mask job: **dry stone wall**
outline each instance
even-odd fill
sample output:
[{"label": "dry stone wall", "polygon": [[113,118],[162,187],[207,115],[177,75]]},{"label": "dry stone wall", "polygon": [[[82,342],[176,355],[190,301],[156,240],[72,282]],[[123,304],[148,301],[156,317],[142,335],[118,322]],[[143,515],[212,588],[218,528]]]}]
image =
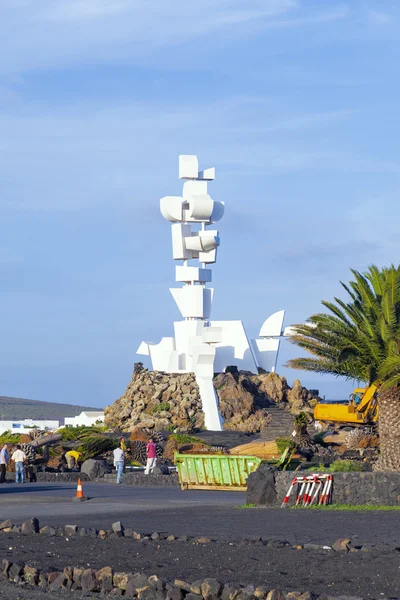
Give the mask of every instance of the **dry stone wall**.
[{"label": "dry stone wall", "polygon": [[[400,506],[400,473],[368,472],[349,472],[347,473],[333,473],[333,482],[331,498],[331,504],[367,505],[372,506]],[[290,486],[293,479],[300,472],[291,472],[275,471],[262,465],[259,470],[249,475],[247,482],[247,503],[268,506],[280,506]],[[296,488],[291,494],[290,505],[295,503],[296,497]]]},{"label": "dry stone wall", "polygon": [[[191,373],[173,374],[147,370],[142,367],[141,363],[136,363],[132,379],[125,392],[113,405],[106,407],[105,412],[106,424],[128,431],[138,427],[155,431],[174,430],[188,432],[204,428],[204,415],[195,376]],[[290,411],[294,414],[305,410],[311,412],[318,399],[318,390],[308,390],[302,386],[299,380],[295,380],[292,389],[288,384],[286,379],[274,373],[256,375],[231,368],[226,372],[215,376],[214,383],[219,399],[219,407],[224,420],[224,429],[252,432],[261,431],[269,423],[268,407],[277,405]]]}]

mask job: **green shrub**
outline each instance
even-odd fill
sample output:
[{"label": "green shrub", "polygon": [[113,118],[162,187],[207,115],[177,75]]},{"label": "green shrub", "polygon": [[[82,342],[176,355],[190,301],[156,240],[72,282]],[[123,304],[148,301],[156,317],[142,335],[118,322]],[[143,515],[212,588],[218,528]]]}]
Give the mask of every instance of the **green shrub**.
[{"label": "green shrub", "polygon": [[175,431],[176,427],[176,426],[171,423],[171,424],[168,425],[166,429],[167,431],[171,432]]},{"label": "green shrub", "polygon": [[114,449],[116,445],[115,440],[107,437],[96,435],[91,435],[93,436],[88,436],[83,440],[81,445],[77,449],[82,455],[82,459],[83,461],[97,456]]},{"label": "green shrub", "polygon": [[292,449],[296,446],[292,438],[277,438],[275,441],[277,445],[278,452],[279,454],[283,454],[283,453],[287,448]]},{"label": "green shrub", "polygon": [[68,426],[61,429],[56,432],[61,434],[61,438],[63,442],[80,440],[97,434],[98,435],[102,433],[103,425],[102,427],[92,426],[91,427],[87,426],[69,427]]},{"label": "green shrub", "polygon": [[170,408],[170,404],[167,402],[161,402],[161,403],[157,405],[150,410],[150,414],[160,413],[161,412],[168,411]]},{"label": "green shrub", "polygon": [[365,470],[362,464],[358,462],[349,460],[335,460],[331,465],[326,467],[322,464],[318,465],[308,468],[308,470],[317,473],[324,473],[347,472],[359,472]]},{"label": "green shrub", "polygon": [[295,417],[295,418],[294,422],[298,424],[305,425],[307,425],[308,422],[306,413],[302,412]]},{"label": "green shrub", "polygon": [[14,434],[10,432],[12,431],[5,431],[0,437],[0,445],[9,444],[16,444],[20,442],[21,440],[21,434]]}]

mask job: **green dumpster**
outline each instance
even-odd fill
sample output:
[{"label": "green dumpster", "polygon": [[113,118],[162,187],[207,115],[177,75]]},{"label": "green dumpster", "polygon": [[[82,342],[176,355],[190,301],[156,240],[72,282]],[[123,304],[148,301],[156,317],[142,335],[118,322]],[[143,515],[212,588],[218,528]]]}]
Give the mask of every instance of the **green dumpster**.
[{"label": "green dumpster", "polygon": [[257,469],[261,462],[261,459],[251,456],[220,455],[182,454],[175,453],[175,463],[178,471],[180,484],[182,489],[199,489],[212,490],[216,489],[234,491],[246,491],[246,481],[249,474]]}]

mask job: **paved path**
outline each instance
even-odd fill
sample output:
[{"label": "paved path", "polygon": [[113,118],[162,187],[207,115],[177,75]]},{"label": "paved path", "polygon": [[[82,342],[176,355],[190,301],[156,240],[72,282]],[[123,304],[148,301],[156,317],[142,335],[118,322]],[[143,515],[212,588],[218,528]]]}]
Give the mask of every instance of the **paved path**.
[{"label": "paved path", "polygon": [[9,518],[18,523],[35,515],[42,524],[58,525],[67,523],[96,528],[109,528],[114,521],[121,520],[125,525],[143,533],[164,532],[176,535],[203,535],[220,539],[237,540],[244,537],[263,536],[270,538],[287,539],[293,543],[315,542],[331,544],[340,537],[349,537],[361,544],[383,544],[400,545],[400,512],[335,512],[299,511],[276,509],[241,509],[237,506],[245,502],[245,494],[233,492],[182,491],[178,488],[142,488],[130,486],[84,483],[84,492],[92,499],[83,503],[73,503],[71,499],[76,491],[75,484],[45,484],[39,483],[21,485],[9,484],[0,487],[0,520]]}]

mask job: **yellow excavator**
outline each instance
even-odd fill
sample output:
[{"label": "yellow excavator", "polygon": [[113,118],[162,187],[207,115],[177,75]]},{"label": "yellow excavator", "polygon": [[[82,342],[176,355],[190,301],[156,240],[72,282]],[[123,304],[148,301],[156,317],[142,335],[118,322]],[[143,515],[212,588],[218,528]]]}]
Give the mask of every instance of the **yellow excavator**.
[{"label": "yellow excavator", "polygon": [[348,403],[318,403],[314,409],[314,419],[325,424],[333,424],[337,426],[373,426],[377,424],[379,413],[379,409],[377,389],[376,385],[371,385],[366,388],[356,388],[350,396]]}]

